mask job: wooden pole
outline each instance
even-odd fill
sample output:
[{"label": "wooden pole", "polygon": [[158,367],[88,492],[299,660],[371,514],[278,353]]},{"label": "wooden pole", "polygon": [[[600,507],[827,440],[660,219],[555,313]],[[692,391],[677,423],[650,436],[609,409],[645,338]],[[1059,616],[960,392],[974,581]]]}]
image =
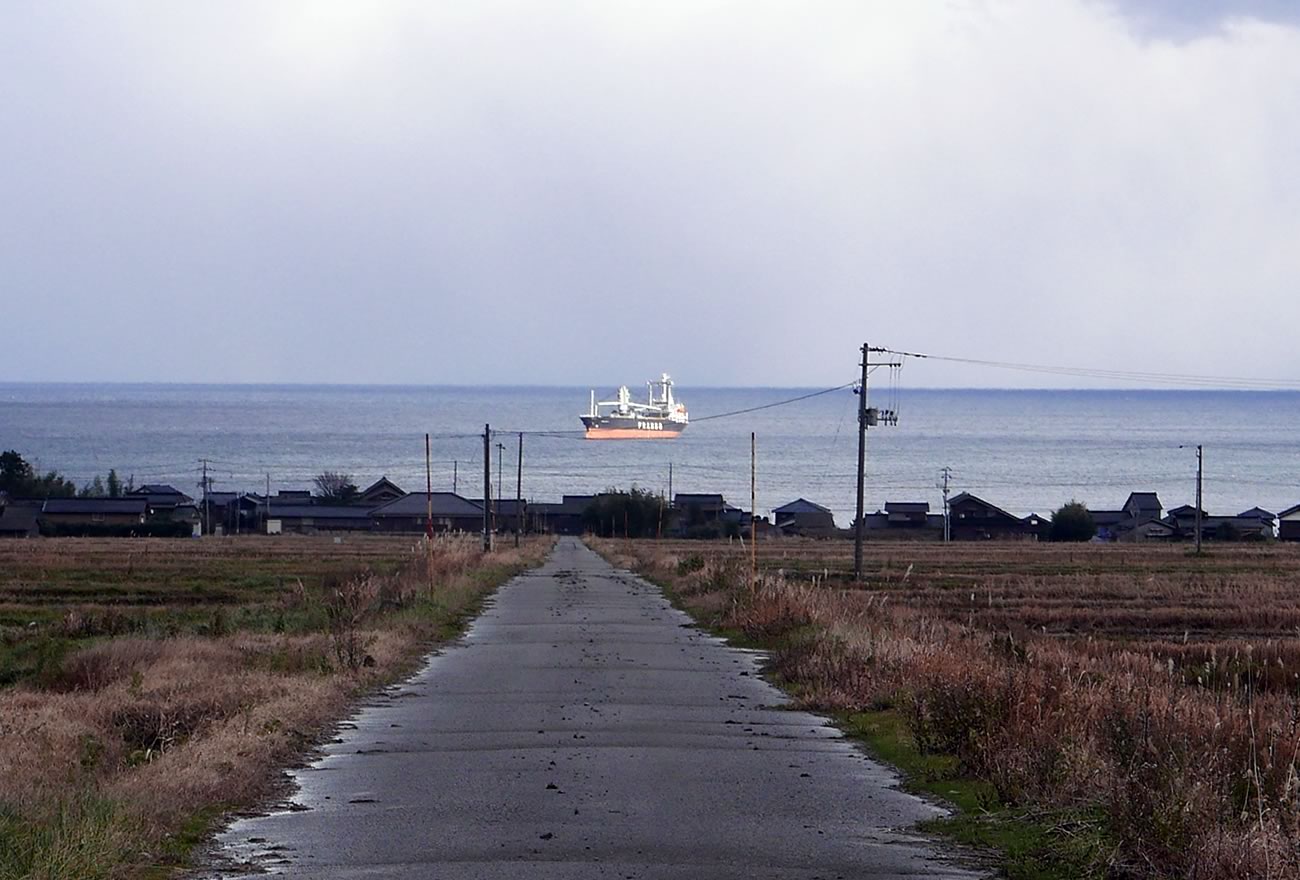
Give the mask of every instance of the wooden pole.
[{"label": "wooden pole", "polygon": [[1202,548],[1202,494],[1203,472],[1203,447],[1199,443],[1196,448],[1197,452],[1197,475],[1196,498],[1195,527],[1196,531],[1195,544],[1196,553],[1200,555]]},{"label": "wooden pole", "polygon": [[427,432],[425,437],[426,453],[426,537],[431,544],[433,537],[432,508],[431,471],[431,445],[430,436]]},{"label": "wooden pole", "polygon": [[857,491],[856,506],[857,517],[854,526],[854,581],[860,581],[862,577],[863,559],[865,457],[865,448],[867,424],[867,394],[869,345],[864,342],[861,349],[861,383],[859,388],[858,425]]},{"label": "wooden pole", "polygon": [[491,551],[491,463],[491,435],[490,424],[486,424],[483,436],[484,478],[483,525],[483,552]]},{"label": "wooden pole", "polygon": [[519,547],[521,534],[523,527],[522,482],[523,436],[521,431],[518,436],[517,492],[516,497],[516,515],[515,548]]},{"label": "wooden pole", "polygon": [[756,434],[751,431],[751,543],[750,547],[751,555],[751,590],[757,589],[756,555]]}]

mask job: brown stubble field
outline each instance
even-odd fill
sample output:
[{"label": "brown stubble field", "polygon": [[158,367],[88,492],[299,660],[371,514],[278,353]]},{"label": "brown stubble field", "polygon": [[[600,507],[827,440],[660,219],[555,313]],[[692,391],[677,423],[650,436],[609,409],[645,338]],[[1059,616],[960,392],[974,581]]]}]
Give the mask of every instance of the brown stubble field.
[{"label": "brown stubble field", "polygon": [[775,541],[758,544],[759,584],[749,589],[749,549],[739,543],[593,541],[601,552],[665,585],[696,617],[772,650],[771,671],[806,706],[843,715],[884,712],[900,717],[911,747],[954,758],[962,773],[986,783],[999,805],[1062,818],[1061,834],[1087,833],[1096,842],[1077,875],[1124,877],[1300,877],[1300,548],[1279,545],[1215,546],[1200,558],[1181,546],[869,543],[863,584],[851,582],[852,542]]},{"label": "brown stubble field", "polygon": [[0,878],[167,877],[228,811],[252,806],[275,791],[281,767],[300,758],[363,693],[406,674],[435,643],[454,635],[496,585],[544,557],[551,541],[538,538],[484,557],[473,538],[439,540],[429,549],[408,537],[351,536],[337,543],[330,537],[254,537],[200,540],[52,539],[0,542]]}]

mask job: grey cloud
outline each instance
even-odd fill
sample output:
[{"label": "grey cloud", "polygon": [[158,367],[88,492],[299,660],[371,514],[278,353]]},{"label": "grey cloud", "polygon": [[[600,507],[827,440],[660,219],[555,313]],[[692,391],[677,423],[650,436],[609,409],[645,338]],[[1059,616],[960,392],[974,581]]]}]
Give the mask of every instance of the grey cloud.
[{"label": "grey cloud", "polygon": [[[913,4],[359,4],[311,2],[31,6],[1,35],[0,288],[11,326],[0,354],[0,375],[11,379],[244,381],[600,383],[669,370],[697,384],[831,384],[850,377],[860,341],[995,359],[1203,372],[1212,352],[1243,352],[1247,374],[1300,375],[1289,328],[1296,325],[1300,185],[1292,171],[1300,124],[1291,111],[1300,76],[1300,31],[1280,24],[1232,27],[1188,43],[1151,42],[1112,9],[1082,0]],[[908,369],[916,384],[1017,384],[1025,378],[928,365]]]}]

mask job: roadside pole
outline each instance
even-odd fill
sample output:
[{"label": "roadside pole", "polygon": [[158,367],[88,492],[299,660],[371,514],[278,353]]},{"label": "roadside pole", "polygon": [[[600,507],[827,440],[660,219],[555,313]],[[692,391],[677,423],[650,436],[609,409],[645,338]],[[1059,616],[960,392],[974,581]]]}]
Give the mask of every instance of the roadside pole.
[{"label": "roadside pole", "polygon": [[756,433],[751,431],[751,540],[750,544],[751,568],[751,592],[755,592],[757,588],[756,547]]},{"label": "roadside pole", "polygon": [[431,442],[429,433],[425,434],[426,466],[426,527],[425,531],[426,539],[425,549],[426,553],[426,576],[429,584],[430,596],[434,593],[433,570],[433,540],[431,470]]},{"label": "roadside pole", "polygon": [[522,471],[523,449],[523,433],[519,431],[518,438],[517,492],[516,497],[516,520],[515,539],[514,543],[516,548],[520,546],[520,535],[522,531],[524,522],[522,498]]},{"label": "roadside pole", "polygon": [[1201,555],[1202,547],[1202,501],[1203,469],[1203,446],[1199,443],[1196,448],[1197,456],[1196,510],[1195,515],[1196,540],[1195,544],[1197,556]]},{"label": "roadside pole", "polygon": [[860,581],[862,577],[863,555],[865,458],[865,448],[867,424],[867,397],[869,358],[869,345],[864,342],[861,348],[861,376],[859,388],[858,421],[857,477],[856,494],[856,517],[854,525],[854,581]]},{"label": "roadside pole", "polygon": [[903,365],[898,361],[880,361],[873,363],[869,360],[871,352],[886,354],[890,351],[884,348],[872,348],[865,341],[861,347],[861,381],[857,391],[859,395],[858,416],[858,451],[856,520],[854,524],[854,581],[861,581],[863,572],[864,503],[865,483],[865,448],[867,427],[878,424],[898,425],[897,409],[877,409],[867,407],[869,372],[871,367],[888,366],[893,372],[893,380],[897,382],[897,371]]},{"label": "roadside pole", "polygon": [[491,552],[491,433],[490,424],[485,424],[483,439],[484,468],[483,472],[484,486],[483,511],[483,552]]},{"label": "roadside pole", "polygon": [[425,436],[426,458],[426,537],[431,544],[433,537],[432,508],[431,469],[431,443],[430,436],[427,432]]}]

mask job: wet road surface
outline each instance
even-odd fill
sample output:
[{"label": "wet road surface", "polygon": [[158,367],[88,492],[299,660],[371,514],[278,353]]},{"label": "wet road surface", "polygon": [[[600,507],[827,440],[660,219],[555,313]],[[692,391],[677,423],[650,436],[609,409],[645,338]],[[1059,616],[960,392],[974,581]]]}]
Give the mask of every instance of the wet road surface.
[{"label": "wet road surface", "polygon": [[758,677],[758,658],[698,631],[651,585],[615,569],[574,539],[562,539],[545,566],[505,584],[462,642],[435,657],[419,675],[366,704],[312,766],[295,774],[294,809],[236,822],[220,839],[219,857],[202,877],[244,877],[250,871],[295,878],[745,878],[974,878],[931,842],[905,830],[938,810],[894,788],[894,775],[862,755],[815,715],[783,709],[784,695]]}]

